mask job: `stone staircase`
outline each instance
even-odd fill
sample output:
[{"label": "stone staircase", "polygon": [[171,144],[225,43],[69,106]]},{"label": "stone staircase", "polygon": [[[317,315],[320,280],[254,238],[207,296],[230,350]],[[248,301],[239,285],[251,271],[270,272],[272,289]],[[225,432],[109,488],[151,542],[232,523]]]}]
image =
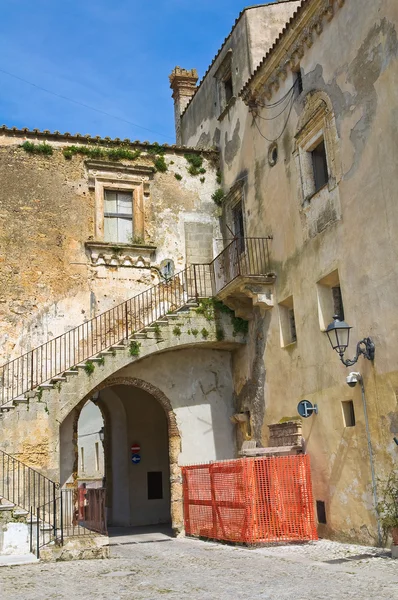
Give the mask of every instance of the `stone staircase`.
[{"label": "stone staircase", "polygon": [[[12,400],[0,406],[0,421],[8,413],[23,405],[27,406],[33,401],[42,399],[43,393],[56,389],[60,391],[61,387],[91,369],[91,365],[104,365],[106,361],[114,358],[118,355],[131,356],[129,349],[132,342],[139,344],[140,356],[150,354],[154,343],[161,348],[171,337],[180,338],[175,340],[177,347],[184,332],[181,328],[186,321],[195,322],[196,327],[191,327],[195,331],[200,326],[206,326],[210,329],[209,321],[203,318],[199,319],[195,309],[199,306],[197,301],[188,301],[180,308],[175,311],[171,312],[119,342],[111,345],[88,359],[66,370],[61,374],[52,378],[47,382],[40,384],[36,388],[18,396]],[[209,338],[203,339],[203,335],[198,337],[192,336],[191,343],[212,342],[214,337],[209,331]],[[180,335],[172,332],[176,328],[181,331]],[[241,341],[239,336],[237,341]]]}]

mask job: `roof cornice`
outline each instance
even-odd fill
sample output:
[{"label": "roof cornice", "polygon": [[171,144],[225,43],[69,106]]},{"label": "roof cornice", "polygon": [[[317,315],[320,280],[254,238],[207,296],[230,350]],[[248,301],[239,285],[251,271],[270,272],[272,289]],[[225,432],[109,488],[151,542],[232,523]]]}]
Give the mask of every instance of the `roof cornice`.
[{"label": "roof cornice", "polygon": [[204,154],[219,154],[216,149],[201,149],[186,146],[152,143],[148,141],[143,142],[138,140],[133,141],[127,138],[125,139],[96,136],[92,136],[88,134],[83,135],[79,133],[73,134],[68,132],[62,133],[58,131],[51,132],[48,130],[30,129],[26,128],[8,127],[5,125],[0,125],[0,136],[4,135],[12,137],[27,139],[38,139],[51,142],[65,142],[73,144],[85,144],[115,147],[122,146],[132,148],[138,148],[144,151],[149,149],[164,148],[165,151],[176,152],[185,152]]},{"label": "roof cornice", "polygon": [[323,30],[323,20],[331,21],[337,9],[344,5],[345,0],[303,0],[301,5],[294,14],[273,45],[264,57],[254,72],[239,94],[247,105],[251,104],[264,95],[267,99],[271,98],[272,94],[280,88],[280,81],[284,81],[287,77],[288,70],[294,68],[304,55],[307,49],[313,45],[315,36],[320,36]]}]

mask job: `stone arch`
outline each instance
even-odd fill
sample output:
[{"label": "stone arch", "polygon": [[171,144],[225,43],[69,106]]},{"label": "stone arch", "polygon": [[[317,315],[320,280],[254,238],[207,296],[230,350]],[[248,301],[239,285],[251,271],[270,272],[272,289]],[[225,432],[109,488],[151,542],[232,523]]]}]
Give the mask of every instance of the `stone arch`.
[{"label": "stone arch", "polygon": [[[134,377],[111,376],[103,381],[92,389],[79,403],[76,407],[81,407],[96,393],[106,388],[118,385],[124,385],[138,388],[143,390],[152,395],[159,403],[165,411],[168,425],[169,458],[170,476],[171,514],[172,527],[176,535],[183,531],[182,477],[181,473],[181,469],[178,464],[178,460],[181,449],[181,437],[177,422],[176,417],[169,399],[160,389],[148,382]],[[106,467],[106,477],[110,482],[111,478],[111,473],[110,469],[111,461],[108,455],[108,462],[105,458],[105,464],[108,463],[108,467]],[[107,412],[102,411],[106,432],[111,417]],[[109,451],[110,443],[105,434],[104,452]],[[108,498],[112,499],[112,491],[110,488]]]}]

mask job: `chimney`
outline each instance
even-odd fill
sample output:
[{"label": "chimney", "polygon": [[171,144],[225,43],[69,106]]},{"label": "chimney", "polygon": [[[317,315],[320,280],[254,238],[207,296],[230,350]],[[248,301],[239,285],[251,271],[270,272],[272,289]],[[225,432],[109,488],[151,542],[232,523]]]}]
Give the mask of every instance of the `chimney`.
[{"label": "chimney", "polygon": [[176,141],[178,145],[182,145],[181,124],[181,115],[184,111],[189,101],[195,93],[198,76],[196,69],[188,70],[176,66],[169,77],[170,82],[170,86],[173,91],[175,121]]}]

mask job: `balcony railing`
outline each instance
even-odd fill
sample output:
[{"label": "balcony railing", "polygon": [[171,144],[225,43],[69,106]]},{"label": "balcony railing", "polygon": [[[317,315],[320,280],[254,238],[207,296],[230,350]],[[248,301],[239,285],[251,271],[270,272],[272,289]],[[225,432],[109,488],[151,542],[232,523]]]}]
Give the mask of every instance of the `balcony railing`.
[{"label": "balcony railing", "polygon": [[215,296],[223,290],[228,285],[239,277],[267,277],[270,271],[269,248],[270,237],[264,238],[236,238],[215,258],[211,264],[212,281],[213,295]]}]

